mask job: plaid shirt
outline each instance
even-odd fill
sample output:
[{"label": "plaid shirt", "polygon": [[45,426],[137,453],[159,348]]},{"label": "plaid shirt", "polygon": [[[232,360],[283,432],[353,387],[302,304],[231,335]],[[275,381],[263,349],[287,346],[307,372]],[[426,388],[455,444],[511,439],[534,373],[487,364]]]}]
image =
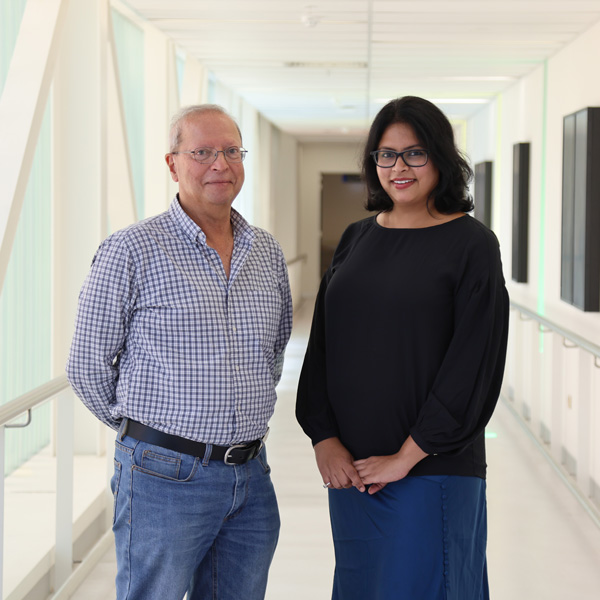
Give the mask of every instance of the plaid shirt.
[{"label": "plaid shirt", "polygon": [[74,391],[98,418],[115,429],[125,416],[167,433],[207,443],[223,445],[258,439],[264,435],[276,401],[275,387],[281,376],[284,352],[291,331],[292,307],[285,259],[279,245],[269,233],[249,225],[236,211],[232,210],[234,245],[229,280],[216,250],[207,245],[205,233],[184,213],[176,197],[168,211],[112,234],[100,245],[80,294],[74,335],[66,371]]}]

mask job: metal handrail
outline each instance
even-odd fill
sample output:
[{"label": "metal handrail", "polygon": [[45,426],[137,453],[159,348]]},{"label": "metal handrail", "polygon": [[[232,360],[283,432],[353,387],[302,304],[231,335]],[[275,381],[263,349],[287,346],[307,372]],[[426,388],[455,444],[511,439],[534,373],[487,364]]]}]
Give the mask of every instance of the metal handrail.
[{"label": "metal handrail", "polygon": [[[551,466],[560,477],[563,482],[588,514],[596,525],[600,527],[600,513],[597,506],[590,499],[589,494],[584,492],[577,480],[572,478],[568,472],[564,469],[561,463],[532,429],[531,424],[526,422],[510,400],[504,397],[505,404],[531,440],[538,448]],[[594,364],[596,368],[600,368],[600,347],[586,339],[550,321],[537,313],[511,301],[511,309],[518,311],[521,318],[525,317],[527,321],[531,320],[537,322],[541,333],[552,332],[562,337],[562,346],[567,350],[580,347],[594,357]]]},{"label": "metal handrail", "polygon": [[536,321],[542,326],[556,333],[572,343],[588,352],[598,359],[600,359],[600,347],[586,339],[556,324],[535,312],[511,300],[510,304],[511,308],[518,311],[522,314]]},{"label": "metal handrail", "polygon": [[306,254],[301,254],[288,261],[286,261],[286,263],[288,267],[296,263],[300,262],[304,262],[308,259]]},{"label": "metal handrail", "polygon": [[46,401],[69,387],[69,384],[65,373],[28,392],[0,407],[0,427],[15,419],[25,412]]}]

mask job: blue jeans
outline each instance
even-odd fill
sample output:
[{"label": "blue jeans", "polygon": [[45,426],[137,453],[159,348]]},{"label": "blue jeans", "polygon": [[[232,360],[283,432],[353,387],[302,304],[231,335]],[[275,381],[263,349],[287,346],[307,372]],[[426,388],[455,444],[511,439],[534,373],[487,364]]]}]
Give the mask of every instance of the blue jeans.
[{"label": "blue jeans", "polygon": [[122,440],[118,437],[115,446],[115,469],[111,484],[114,497],[114,530],[118,569],[116,581],[117,600],[181,600],[187,592],[189,600],[263,600],[266,588],[268,571],[278,539],[280,523],[277,503],[264,448],[258,457],[243,465],[229,466],[220,461],[198,458],[165,449],[125,436]]}]

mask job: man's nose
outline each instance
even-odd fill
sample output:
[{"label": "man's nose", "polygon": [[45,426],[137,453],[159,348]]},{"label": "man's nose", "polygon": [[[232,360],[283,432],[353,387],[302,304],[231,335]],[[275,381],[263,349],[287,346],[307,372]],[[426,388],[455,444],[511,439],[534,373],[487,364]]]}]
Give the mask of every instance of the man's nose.
[{"label": "man's nose", "polygon": [[219,169],[228,168],[229,164],[225,157],[225,151],[216,151],[217,153],[216,159],[214,161],[211,166],[212,168]]}]

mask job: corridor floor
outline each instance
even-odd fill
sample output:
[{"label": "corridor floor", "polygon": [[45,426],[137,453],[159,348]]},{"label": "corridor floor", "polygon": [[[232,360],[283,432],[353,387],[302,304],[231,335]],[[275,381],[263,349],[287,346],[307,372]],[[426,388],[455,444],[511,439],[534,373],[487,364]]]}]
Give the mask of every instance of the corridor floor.
[{"label": "corridor floor", "polygon": [[[545,458],[506,405],[501,401],[488,428],[488,501],[489,525],[488,562],[492,600],[597,600],[600,596],[600,529]],[[297,312],[292,338],[288,347],[283,377],[278,390],[279,398],[268,443],[270,464],[280,506],[282,526],[279,544],[270,573],[266,600],[327,600],[330,596],[334,560],[328,520],[327,497],[314,461],[311,445],[295,421],[294,412],[295,391],[309,330],[312,305],[306,301]],[[115,560],[111,549],[73,596],[73,600],[114,600]]]}]

